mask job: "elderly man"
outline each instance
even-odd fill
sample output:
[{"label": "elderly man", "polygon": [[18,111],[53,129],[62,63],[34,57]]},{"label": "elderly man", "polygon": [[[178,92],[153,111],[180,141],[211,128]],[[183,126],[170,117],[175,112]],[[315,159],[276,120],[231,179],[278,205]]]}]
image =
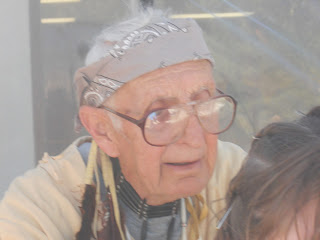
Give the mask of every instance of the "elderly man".
[{"label": "elderly man", "polygon": [[229,182],[240,167],[244,152],[234,144],[217,141],[218,134],[227,130],[232,123],[236,108],[236,101],[216,88],[212,73],[214,62],[203,39],[201,29],[193,20],[178,20],[166,19],[156,12],[149,12],[139,17],[104,30],[87,56],[87,65],[76,72],[75,81],[79,103],[79,123],[85,127],[91,136],[78,139],[60,155],[55,157],[45,156],[38,166],[13,182],[0,205],[0,239],[114,239],[171,239],[213,239],[218,216],[225,206],[223,199]]}]

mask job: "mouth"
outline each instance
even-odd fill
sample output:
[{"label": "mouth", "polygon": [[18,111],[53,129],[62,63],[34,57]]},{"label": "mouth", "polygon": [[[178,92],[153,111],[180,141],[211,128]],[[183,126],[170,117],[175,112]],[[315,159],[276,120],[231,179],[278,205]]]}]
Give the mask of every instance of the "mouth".
[{"label": "mouth", "polygon": [[165,165],[171,168],[178,170],[178,169],[183,170],[192,169],[199,165],[200,164],[200,160],[194,160],[196,161],[186,162],[175,162],[165,163]]},{"label": "mouth", "polygon": [[184,166],[192,164],[196,162],[195,160],[195,162],[191,162],[179,163],[166,163],[166,164],[174,166]]}]

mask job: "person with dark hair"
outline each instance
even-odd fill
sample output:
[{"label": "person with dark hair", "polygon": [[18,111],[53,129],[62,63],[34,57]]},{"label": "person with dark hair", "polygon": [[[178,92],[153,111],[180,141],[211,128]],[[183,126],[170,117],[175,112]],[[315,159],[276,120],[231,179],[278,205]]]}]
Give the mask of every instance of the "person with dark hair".
[{"label": "person with dark hair", "polygon": [[312,129],[312,130],[316,135],[320,136],[320,106],[317,106],[313,108],[306,114],[300,113],[304,116],[302,117],[296,121],[299,124],[307,127]]},{"label": "person with dark hair", "polygon": [[54,157],[46,155],[35,169],[16,179],[11,185],[0,205],[0,240],[43,239],[65,240],[69,239],[86,240],[92,239],[115,240],[125,239],[148,240],[152,239],[183,240],[212,239],[215,235],[215,229],[211,227],[213,212],[222,210],[225,203],[221,202],[210,210],[212,201],[225,195],[229,182],[239,169],[245,154],[243,150],[234,144],[218,140],[218,135],[227,130],[232,124],[236,110],[236,102],[233,97],[223,93],[218,89],[213,78],[214,61],[203,38],[202,30],[193,19],[169,19],[159,12],[148,9],[139,16],[107,28],[98,36],[94,45],[88,53],[85,66],[76,72],[74,79],[79,107],[77,122],[78,127],[84,126],[91,136],[78,139],[61,154]]},{"label": "person with dark hair", "polygon": [[257,240],[266,239],[289,240],[320,240],[320,121],[320,107],[316,107],[297,121],[290,123],[273,123],[264,128],[255,136],[244,164],[239,172],[231,182],[227,196],[227,210],[216,227],[220,229],[215,240]]}]

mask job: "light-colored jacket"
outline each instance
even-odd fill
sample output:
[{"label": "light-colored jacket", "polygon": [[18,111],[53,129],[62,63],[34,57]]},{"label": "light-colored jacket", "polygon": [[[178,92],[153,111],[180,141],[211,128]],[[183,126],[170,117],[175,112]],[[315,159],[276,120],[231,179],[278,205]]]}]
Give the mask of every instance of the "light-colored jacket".
[{"label": "light-colored jacket", "polygon": [[[79,231],[81,223],[81,213],[80,209],[82,196],[84,188],[85,164],[77,148],[83,143],[90,141],[91,137],[84,137],[77,140],[58,156],[51,157],[46,153],[35,169],[28,171],[22,176],[18,177],[13,181],[0,204],[0,240],[34,240],[39,239],[62,240],[71,240],[75,238],[75,234]],[[212,240],[215,234],[215,227],[218,219],[216,215],[221,216],[226,203],[222,200],[225,196],[229,182],[239,169],[242,163],[245,153],[241,148],[231,143],[218,141],[218,153],[214,173],[207,186],[202,193],[210,210],[208,217],[200,224],[200,233],[203,240]]]}]

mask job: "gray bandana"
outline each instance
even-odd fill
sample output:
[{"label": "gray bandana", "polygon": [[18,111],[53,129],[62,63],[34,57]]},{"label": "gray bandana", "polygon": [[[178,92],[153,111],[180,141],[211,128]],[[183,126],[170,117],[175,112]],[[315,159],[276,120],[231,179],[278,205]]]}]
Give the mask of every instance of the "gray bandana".
[{"label": "gray bandana", "polygon": [[125,83],[151,71],[182,62],[203,59],[208,59],[214,66],[214,61],[209,51],[203,38],[201,29],[194,20],[188,19],[171,19],[173,20],[155,22],[134,31],[113,45],[113,49],[109,50],[109,55],[97,62],[78,70],[75,75],[75,82],[79,105],[88,105],[96,107],[100,106],[103,102]]}]

